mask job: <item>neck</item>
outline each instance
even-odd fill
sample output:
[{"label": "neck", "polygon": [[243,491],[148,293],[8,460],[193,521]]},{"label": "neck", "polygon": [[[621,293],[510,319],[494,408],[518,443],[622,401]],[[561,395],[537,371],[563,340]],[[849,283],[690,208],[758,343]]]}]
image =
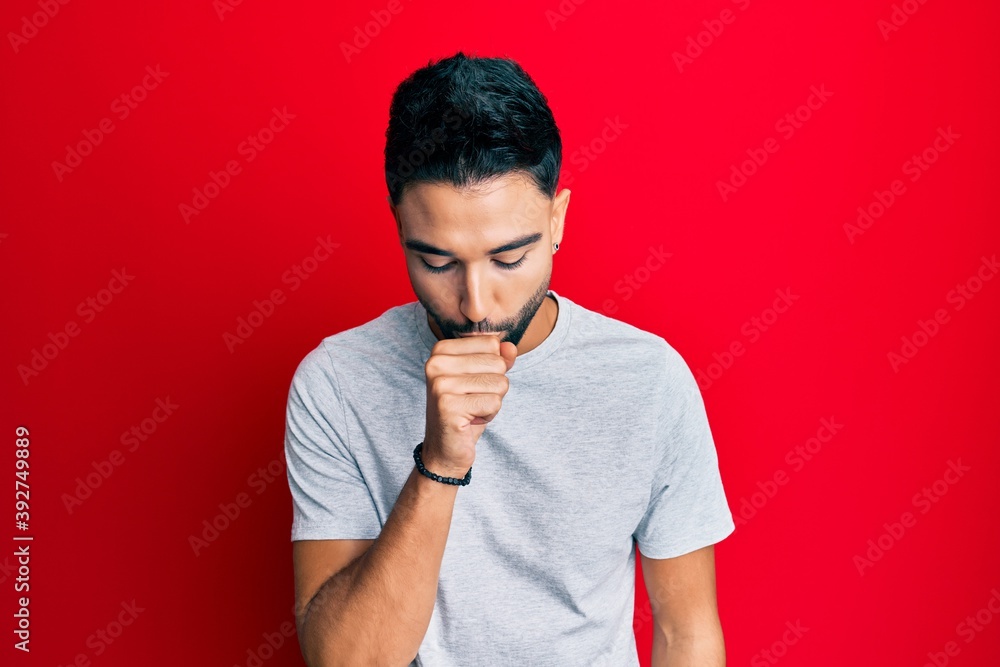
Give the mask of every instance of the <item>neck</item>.
[{"label": "neck", "polygon": [[548,295],[536,314],[517,347],[518,355],[527,353],[539,346],[553,331],[558,315],[558,305],[554,297]]}]

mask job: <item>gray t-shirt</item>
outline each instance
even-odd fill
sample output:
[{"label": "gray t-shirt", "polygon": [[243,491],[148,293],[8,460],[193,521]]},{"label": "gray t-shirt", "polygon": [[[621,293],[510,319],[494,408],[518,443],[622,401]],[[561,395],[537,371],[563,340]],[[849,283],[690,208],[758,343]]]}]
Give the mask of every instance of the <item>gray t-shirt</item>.
[{"label": "gray t-shirt", "polygon": [[[736,530],[720,478],[717,455],[699,388],[686,362],[663,338],[583,307],[549,289],[559,306],[555,328],[538,347],[516,358],[501,409],[478,440],[471,484],[459,488],[441,569],[437,598],[427,633],[411,666],[452,667],[475,665],[638,667],[633,627],[636,545],[647,558],[672,558],[720,541]],[[414,465],[412,451],[425,435],[426,385],[424,366],[436,341],[419,300],[391,308],[369,322],[327,337],[300,362],[291,383],[287,407],[285,448],[293,507],[291,539],[376,539]]]}]

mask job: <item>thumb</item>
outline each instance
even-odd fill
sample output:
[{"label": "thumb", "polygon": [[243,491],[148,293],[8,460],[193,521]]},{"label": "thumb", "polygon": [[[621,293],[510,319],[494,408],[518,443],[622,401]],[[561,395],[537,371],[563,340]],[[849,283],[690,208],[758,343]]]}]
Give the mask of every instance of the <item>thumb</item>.
[{"label": "thumb", "polygon": [[506,362],[508,371],[514,365],[517,354],[517,349],[515,345],[508,341],[502,341],[500,345],[500,353]]}]

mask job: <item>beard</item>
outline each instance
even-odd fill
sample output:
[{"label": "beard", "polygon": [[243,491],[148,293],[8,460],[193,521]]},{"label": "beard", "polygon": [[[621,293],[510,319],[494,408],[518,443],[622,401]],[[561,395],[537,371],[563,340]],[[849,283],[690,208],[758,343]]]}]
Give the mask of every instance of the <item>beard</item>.
[{"label": "beard", "polygon": [[504,331],[500,338],[501,341],[508,341],[517,346],[523,337],[528,327],[547,296],[551,279],[551,266],[545,278],[527,302],[520,308],[515,316],[505,321],[464,324],[452,321],[442,317],[417,293],[417,298],[429,315],[435,322],[445,338],[458,338],[459,334],[479,332]]}]

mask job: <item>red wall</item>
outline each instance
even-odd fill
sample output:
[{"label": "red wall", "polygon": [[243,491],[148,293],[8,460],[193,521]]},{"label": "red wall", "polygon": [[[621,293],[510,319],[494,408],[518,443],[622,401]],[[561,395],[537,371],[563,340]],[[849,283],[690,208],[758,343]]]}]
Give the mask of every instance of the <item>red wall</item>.
[{"label": "red wall", "polygon": [[[839,2],[526,3],[381,2],[319,5],[216,1],[147,3],[11,0],[1,9],[3,89],[0,266],[3,281],[4,509],[0,581],[4,664],[189,665],[301,665],[295,638],[280,635],[292,621],[291,508],[283,464],[284,407],[292,370],[320,339],[413,299],[387,207],[380,159],[393,86],[415,68],[456,51],[515,57],[550,99],[565,141],[563,184],[574,191],[552,287],[576,301],[667,338],[701,378],[737,532],[717,547],[719,603],[731,665],[993,665],[1000,654],[1000,576],[996,522],[1000,292],[997,217],[997,5],[985,3]],[[14,649],[18,547],[30,543],[30,656]],[[30,429],[29,530],[15,529],[16,434],[19,424]],[[645,666],[652,634],[647,601],[640,579],[635,628]],[[277,292],[280,302],[240,339],[237,324]],[[221,511],[239,512],[212,540],[191,545]],[[293,273],[323,242],[332,248],[301,277]],[[342,50],[367,24],[374,35],[348,56]],[[653,272],[644,268],[654,249],[671,255]],[[271,124],[278,129],[256,148],[246,142]]]}]

